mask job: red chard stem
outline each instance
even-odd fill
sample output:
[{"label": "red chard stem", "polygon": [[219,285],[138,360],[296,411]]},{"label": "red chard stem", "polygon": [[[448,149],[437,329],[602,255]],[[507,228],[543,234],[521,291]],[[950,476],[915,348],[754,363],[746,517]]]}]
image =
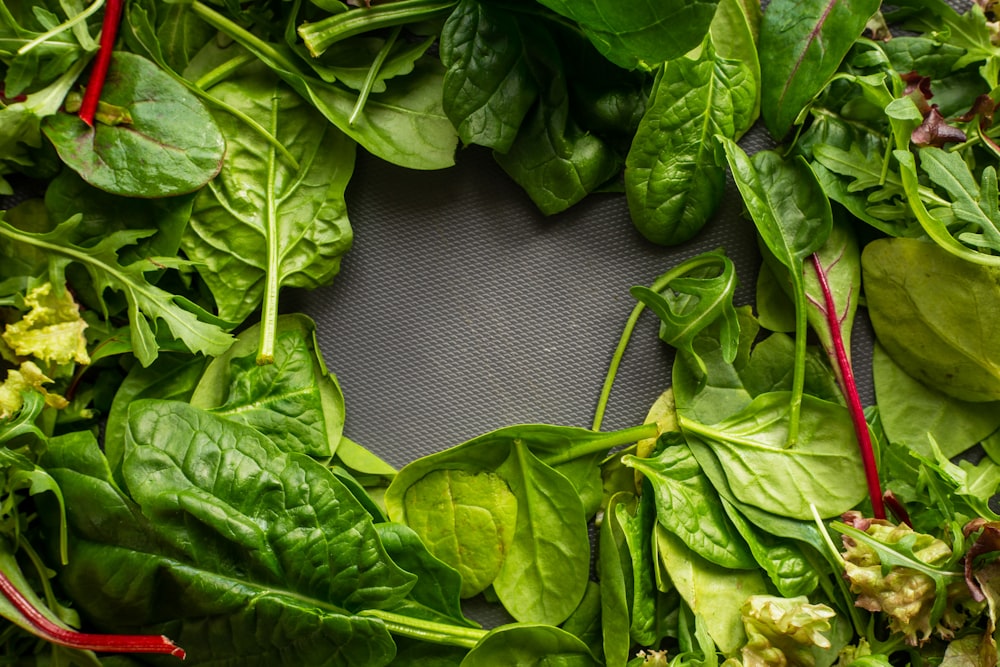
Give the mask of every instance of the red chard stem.
[{"label": "red chard stem", "polygon": [[864,467],[874,517],[878,519],[886,519],[881,485],[874,453],[873,446],[851,366],[845,348],[841,329],[836,310],[836,305],[819,256],[815,252],[811,258],[825,302],[825,313],[830,331],[837,365],[840,371],[840,377],[843,384],[842,388],[853,423]]},{"label": "red chard stem", "polygon": [[53,622],[39,611],[18,589],[3,572],[0,572],[0,591],[32,627],[32,633],[41,638],[53,643],[77,649],[103,652],[126,653],[152,653],[167,654],[183,659],[186,652],[165,636],[149,635],[124,635],[83,633],[67,629]]},{"label": "red chard stem", "polygon": [[92,127],[103,87],[106,79],[123,10],[123,0],[107,0],[102,26],[98,50],[83,97],[78,115],[87,125]]}]

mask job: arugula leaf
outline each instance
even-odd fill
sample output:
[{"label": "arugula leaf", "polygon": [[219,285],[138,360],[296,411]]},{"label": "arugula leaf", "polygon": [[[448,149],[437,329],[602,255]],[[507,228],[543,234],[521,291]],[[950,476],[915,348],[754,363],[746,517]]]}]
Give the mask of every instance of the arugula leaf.
[{"label": "arugula leaf", "polygon": [[119,265],[118,256],[120,249],[152,233],[147,230],[133,231],[123,230],[111,233],[92,246],[82,247],[71,242],[73,231],[81,220],[79,214],[60,224],[49,233],[23,232],[0,219],[0,237],[23,247],[36,248],[49,256],[49,280],[56,286],[65,285],[65,269],[71,263],[79,263],[89,272],[99,296],[106,288],[122,292],[127,300],[133,350],[140,363],[147,366],[157,357],[159,347],[154,334],[154,325],[159,320],[163,321],[173,336],[184,343],[193,352],[215,355],[227,350],[233,338],[217,324],[201,318],[193,305],[182,297],[152,285],[144,278],[147,272],[158,270],[164,265],[178,265],[175,260],[154,258],[137,261],[125,266]]}]

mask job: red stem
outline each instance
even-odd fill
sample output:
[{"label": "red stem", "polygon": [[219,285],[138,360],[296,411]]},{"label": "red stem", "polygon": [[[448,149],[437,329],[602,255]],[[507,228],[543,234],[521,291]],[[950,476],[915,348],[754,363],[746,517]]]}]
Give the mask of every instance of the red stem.
[{"label": "red stem", "polygon": [[832,339],[837,364],[840,371],[842,386],[854,427],[864,467],[869,494],[873,510],[873,516],[878,519],[886,519],[880,481],[871,438],[851,366],[845,349],[839,321],[837,316],[836,305],[819,257],[815,252],[811,258],[825,302],[825,312]]},{"label": "red stem", "polygon": [[77,649],[121,653],[154,653],[167,654],[183,659],[186,652],[165,636],[147,635],[123,635],[82,633],[60,627],[45,616],[27,600],[16,586],[0,571],[0,591],[15,608],[24,616],[34,629],[34,634],[53,643]]},{"label": "red stem", "polygon": [[123,0],[107,0],[103,20],[98,52],[84,93],[79,112],[79,118],[92,128],[101,93],[106,79],[119,26],[123,9]]}]

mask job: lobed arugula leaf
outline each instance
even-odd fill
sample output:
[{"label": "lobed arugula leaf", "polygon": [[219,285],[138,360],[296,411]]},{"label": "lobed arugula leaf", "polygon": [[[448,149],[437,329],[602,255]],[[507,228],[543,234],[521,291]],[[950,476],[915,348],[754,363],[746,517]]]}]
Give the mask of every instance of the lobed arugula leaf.
[{"label": "lobed arugula leaf", "polygon": [[148,366],[156,359],[159,348],[154,332],[156,322],[162,320],[172,335],[186,345],[192,352],[214,355],[222,353],[232,343],[232,338],[218,323],[209,321],[209,315],[198,312],[195,306],[182,297],[157,287],[146,280],[145,274],[160,269],[164,262],[176,264],[173,260],[164,259],[158,267],[156,258],[137,261],[125,266],[119,265],[118,254],[120,249],[150,234],[150,230],[123,230],[111,233],[92,246],[82,247],[71,242],[73,232],[80,221],[79,215],[60,224],[50,232],[36,233],[22,231],[0,220],[0,237],[21,247],[35,248],[48,255],[49,279],[54,285],[65,285],[65,269],[71,263],[81,264],[91,276],[98,295],[109,289],[122,292],[127,300],[132,348],[139,363]]}]

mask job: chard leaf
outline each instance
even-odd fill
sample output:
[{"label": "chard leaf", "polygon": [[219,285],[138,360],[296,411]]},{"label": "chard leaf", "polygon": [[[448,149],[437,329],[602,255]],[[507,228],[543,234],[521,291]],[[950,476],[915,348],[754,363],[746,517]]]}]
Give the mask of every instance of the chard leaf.
[{"label": "chard leaf", "polygon": [[200,317],[193,304],[148,282],[144,274],[159,269],[154,258],[134,262],[125,266],[119,264],[118,251],[151,233],[147,230],[134,231],[122,230],[107,235],[94,245],[86,247],[76,245],[70,241],[81,216],[77,216],[62,223],[49,233],[24,232],[0,220],[0,236],[21,247],[34,248],[48,255],[50,281],[56,285],[65,285],[65,267],[74,262],[82,265],[91,276],[98,296],[107,288],[124,293],[127,303],[133,349],[140,363],[147,366],[155,360],[159,349],[154,332],[155,322],[162,320],[175,338],[181,341],[193,352],[214,355],[222,353],[232,343],[232,337],[217,324]]},{"label": "chard leaf", "polygon": [[447,70],[444,79],[444,109],[464,143],[482,145],[504,152],[509,150],[521,124],[538,94],[537,87],[527,60],[532,32],[516,15],[495,5],[474,0],[462,0],[444,25],[441,37],[441,59]]},{"label": "chard leaf", "polygon": [[779,141],[785,137],[803,110],[826,85],[881,3],[877,0],[775,0],[768,4],[761,23],[759,46],[762,82],[761,113],[765,124],[773,137]]},{"label": "chard leaf", "polygon": [[639,231],[649,240],[666,245],[682,243],[696,234],[710,218],[724,198],[725,171],[712,138],[718,134],[734,140],[752,125],[757,98],[758,82],[754,79],[751,64],[744,60],[725,58],[718,54],[713,40],[707,39],[699,53],[674,59],[664,63],[626,160],[625,185],[632,218]]},{"label": "chard leaf", "polygon": [[657,3],[623,4],[614,0],[539,0],[547,7],[577,22],[600,52],[613,62],[626,69],[634,69],[640,62],[658,63],[680,56],[698,45],[705,36],[720,0],[669,0]]},{"label": "chard leaf", "polygon": [[115,52],[105,86],[102,90],[102,103],[114,108],[115,121],[97,122],[93,128],[72,114],[62,113],[47,118],[42,130],[55,146],[62,160],[90,184],[111,193],[137,197],[163,197],[193,192],[213,178],[221,168],[226,145],[217,125],[200,101],[185,88],[153,63],[138,55],[126,52]]},{"label": "chard leaf", "polygon": [[178,402],[150,400],[133,403],[122,471],[125,487],[118,488],[96,443],[59,442],[47,452],[44,464],[66,494],[71,534],[70,561],[59,577],[75,604],[95,627],[156,633],[168,628],[196,662],[263,660],[269,664],[367,667],[390,664],[394,653],[393,643],[382,622],[359,615],[362,610],[392,608],[404,599],[415,579],[388,559],[367,512],[324,466],[300,454],[284,453],[255,430]]},{"label": "chard leaf", "polygon": [[726,473],[733,493],[740,501],[781,516],[807,520],[813,516],[812,507],[823,517],[836,516],[852,508],[865,497],[867,490],[863,468],[857,452],[853,424],[846,407],[804,394],[800,419],[800,441],[791,447],[787,444],[791,415],[788,392],[770,392],[756,397],[744,410],[713,426],[697,423],[679,414],[680,424],[687,437],[700,439],[712,449]]},{"label": "chard leaf", "polygon": [[286,86],[267,74],[250,74],[212,87],[211,94],[266,126],[297,159],[298,167],[286,163],[273,145],[256,134],[246,132],[241,121],[221,111],[217,118],[229,145],[227,161],[221,173],[195,200],[191,220],[182,240],[183,250],[194,262],[215,297],[221,317],[240,322],[262,304],[262,328],[258,356],[265,361],[272,359],[279,289],[283,287],[311,288],[329,283],[339,270],[341,256],[350,248],[352,237],[343,194],[353,169],[355,145]]}]

